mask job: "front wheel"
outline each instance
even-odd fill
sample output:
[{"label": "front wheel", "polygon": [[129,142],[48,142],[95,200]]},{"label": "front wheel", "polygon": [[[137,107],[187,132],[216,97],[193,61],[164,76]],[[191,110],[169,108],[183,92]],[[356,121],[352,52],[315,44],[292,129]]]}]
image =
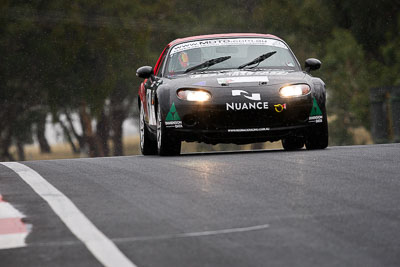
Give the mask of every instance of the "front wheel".
[{"label": "front wheel", "polygon": [[326,112],[326,108],[324,106],[322,109],[322,122],[318,123],[315,123],[315,125],[309,128],[308,132],[307,130],[307,135],[305,139],[305,143],[306,149],[310,150],[319,149],[325,149],[328,145],[328,140],[329,136],[328,131],[328,125]]},{"label": "front wheel", "polygon": [[161,110],[160,104],[158,104],[157,109],[157,142],[158,154],[161,156],[171,156],[178,155],[180,154],[181,146],[181,142],[180,140],[168,135],[166,131],[165,123],[162,121]]}]

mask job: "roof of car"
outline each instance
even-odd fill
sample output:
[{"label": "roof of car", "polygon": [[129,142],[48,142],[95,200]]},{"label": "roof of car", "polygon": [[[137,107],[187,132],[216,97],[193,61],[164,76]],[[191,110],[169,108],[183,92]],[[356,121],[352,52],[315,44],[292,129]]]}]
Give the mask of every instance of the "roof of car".
[{"label": "roof of car", "polygon": [[227,33],[223,34],[216,34],[204,35],[194,36],[182,38],[177,39],[171,42],[170,42],[168,46],[172,46],[173,45],[190,41],[208,39],[220,38],[239,37],[253,37],[272,38],[280,40],[282,40],[278,37],[270,34],[247,33]]}]

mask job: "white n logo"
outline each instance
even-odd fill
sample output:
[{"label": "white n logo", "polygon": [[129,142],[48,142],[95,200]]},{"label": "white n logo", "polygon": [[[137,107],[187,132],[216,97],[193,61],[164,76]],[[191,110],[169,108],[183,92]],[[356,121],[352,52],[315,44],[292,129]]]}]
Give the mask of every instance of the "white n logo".
[{"label": "white n logo", "polygon": [[243,94],[244,97],[251,100],[261,100],[260,94],[258,93],[252,93],[250,97],[249,95],[250,93],[246,91],[242,90],[232,90],[232,96],[239,96]]}]

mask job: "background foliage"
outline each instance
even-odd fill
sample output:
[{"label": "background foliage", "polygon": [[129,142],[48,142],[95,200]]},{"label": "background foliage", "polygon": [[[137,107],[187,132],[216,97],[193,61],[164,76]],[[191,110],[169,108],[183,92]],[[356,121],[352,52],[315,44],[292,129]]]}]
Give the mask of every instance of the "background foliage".
[{"label": "background foliage", "polygon": [[[142,65],[153,65],[164,46],[173,39],[192,35],[231,32],[248,32],[271,33],[286,40],[301,62],[310,57],[322,59],[323,68],[314,74],[323,78],[327,84],[328,96],[328,112],[331,116],[331,145],[354,144],[352,129],[360,127],[370,128],[369,91],[371,87],[400,85],[400,5],[398,1],[378,0],[329,0],[239,0],[195,1],[181,0],[161,1],[117,0],[109,2],[94,0],[61,1],[17,1],[0,1],[0,160],[15,160],[9,152],[10,146],[15,145],[18,149],[19,159],[24,159],[24,146],[37,140],[44,154],[52,151],[44,135],[45,118],[49,114],[62,127],[66,139],[75,153],[86,153],[91,156],[123,155],[122,132],[123,121],[134,114],[138,86],[140,82],[135,76],[135,69]],[[72,123],[74,114],[78,114],[80,128]],[[110,142],[114,145],[112,152],[109,146]]]}]

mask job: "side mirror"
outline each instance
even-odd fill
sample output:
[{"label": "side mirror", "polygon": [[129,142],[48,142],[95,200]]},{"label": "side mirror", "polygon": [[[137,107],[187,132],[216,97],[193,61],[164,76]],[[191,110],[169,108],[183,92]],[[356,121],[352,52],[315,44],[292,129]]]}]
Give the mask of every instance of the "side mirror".
[{"label": "side mirror", "polygon": [[310,71],[319,69],[320,68],[322,63],[321,62],[320,60],[313,58],[308,58],[310,59],[306,59],[305,64],[305,71],[309,73]]},{"label": "side mirror", "polygon": [[136,72],[136,76],[141,78],[145,79],[149,78],[154,74],[153,67],[149,66],[143,66],[139,68],[138,68]]}]

